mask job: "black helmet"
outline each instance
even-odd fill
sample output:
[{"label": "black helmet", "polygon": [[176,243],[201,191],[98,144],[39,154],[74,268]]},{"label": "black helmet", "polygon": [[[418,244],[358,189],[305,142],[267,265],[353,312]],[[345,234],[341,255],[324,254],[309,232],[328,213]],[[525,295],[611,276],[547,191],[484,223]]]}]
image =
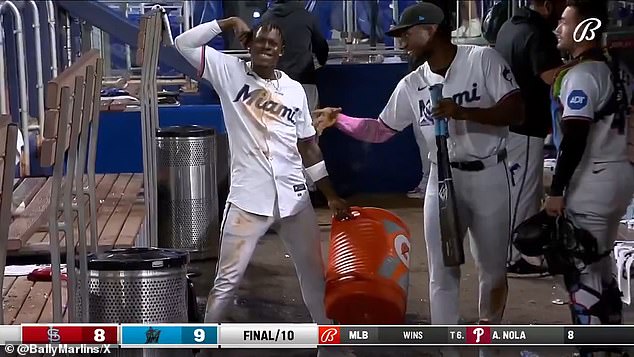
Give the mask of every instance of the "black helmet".
[{"label": "black helmet", "polygon": [[596,262],[610,254],[611,250],[600,253],[596,238],[587,230],[577,227],[566,216],[551,217],[544,210],[520,224],[513,232],[513,243],[522,254],[529,256],[537,256],[544,255],[547,261],[550,274],[564,274],[573,271],[578,272],[585,266]]},{"label": "black helmet", "polygon": [[554,232],[555,222],[555,218],[548,215],[545,211],[542,211],[537,214],[529,218],[516,227],[512,233],[512,241],[516,248],[523,254],[530,257],[540,256],[544,254],[548,247],[548,246],[552,239],[552,233]]},{"label": "black helmet", "polygon": [[492,7],[488,11],[482,23],[481,28],[483,36],[489,43],[494,44],[496,41],[497,36],[503,24],[508,20],[509,16],[509,0],[503,0],[498,2]]}]

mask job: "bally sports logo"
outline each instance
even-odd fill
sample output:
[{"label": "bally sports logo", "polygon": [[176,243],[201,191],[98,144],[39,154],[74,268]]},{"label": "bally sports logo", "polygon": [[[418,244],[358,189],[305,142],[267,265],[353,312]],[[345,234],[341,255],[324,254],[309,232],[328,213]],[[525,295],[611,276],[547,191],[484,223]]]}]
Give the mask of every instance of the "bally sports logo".
[{"label": "bally sports logo", "polygon": [[341,344],[341,335],[339,326],[319,326],[319,344]]},{"label": "bally sports logo", "polygon": [[[584,41],[592,41],[596,36],[596,32],[602,25],[601,19],[596,18],[587,18],[579,23],[576,27],[573,34],[573,40],[578,43]],[[581,33],[578,32],[581,30]]]}]

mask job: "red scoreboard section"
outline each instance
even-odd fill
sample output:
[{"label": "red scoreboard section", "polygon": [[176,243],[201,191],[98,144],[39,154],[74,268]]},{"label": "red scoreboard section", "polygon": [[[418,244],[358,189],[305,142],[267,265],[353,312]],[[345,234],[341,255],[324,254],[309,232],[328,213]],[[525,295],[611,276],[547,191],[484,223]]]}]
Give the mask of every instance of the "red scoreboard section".
[{"label": "red scoreboard section", "polygon": [[119,344],[119,324],[101,324],[97,325],[87,324],[71,325],[73,324],[45,325],[30,325],[24,324],[22,327],[22,344],[46,344],[53,343],[77,345],[82,344],[92,345],[97,344],[110,344],[115,345]]}]

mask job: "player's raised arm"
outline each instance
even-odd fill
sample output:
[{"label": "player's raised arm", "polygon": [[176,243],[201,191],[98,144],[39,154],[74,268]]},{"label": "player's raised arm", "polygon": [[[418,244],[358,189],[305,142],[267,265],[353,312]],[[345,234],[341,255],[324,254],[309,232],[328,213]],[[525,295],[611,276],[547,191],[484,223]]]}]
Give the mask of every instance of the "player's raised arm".
[{"label": "player's raised arm", "polygon": [[407,76],[401,80],[392,94],[387,104],[377,119],[352,117],[341,113],[341,108],[326,108],[318,110],[314,112],[315,116],[314,123],[319,133],[331,126],[335,126],[341,131],[358,140],[371,143],[381,143],[386,141],[393,137],[396,133],[403,130],[412,123],[413,119],[417,117],[416,109],[414,111],[413,101],[410,94],[407,82]]},{"label": "player's raised arm", "polygon": [[248,26],[239,17],[231,17],[226,19],[216,20],[201,24],[177,36],[174,41],[175,46],[179,53],[189,61],[198,71],[198,76],[208,80],[216,87],[223,84],[230,74],[231,68],[239,64],[240,60],[236,57],[225,54],[207,45],[211,40],[223,32],[233,30],[243,43],[248,39],[251,32]]},{"label": "player's raised arm", "polygon": [[451,100],[446,99],[442,101],[440,105],[433,114],[460,120],[465,120],[477,122],[483,124],[497,126],[508,126],[512,124],[521,124],[524,120],[524,103],[518,86],[509,65],[506,62],[494,49],[488,48],[484,48],[482,54],[482,62],[485,86],[490,95],[497,103],[489,108],[471,108],[460,107]]},{"label": "player's raised arm", "polygon": [[302,111],[296,123],[298,141],[297,145],[306,173],[326,198],[329,206],[335,216],[340,219],[350,217],[349,207],[346,201],[339,197],[333,187],[328,174],[321,150],[317,142],[316,133],[311,117],[306,97],[304,103]]}]

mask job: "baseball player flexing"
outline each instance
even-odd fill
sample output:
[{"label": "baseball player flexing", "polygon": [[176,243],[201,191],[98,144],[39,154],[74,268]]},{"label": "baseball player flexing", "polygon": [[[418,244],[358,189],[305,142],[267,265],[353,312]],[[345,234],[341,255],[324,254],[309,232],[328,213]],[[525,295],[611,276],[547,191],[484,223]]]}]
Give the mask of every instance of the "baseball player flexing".
[{"label": "baseball player flexing", "polygon": [[[634,170],[627,157],[627,99],[623,84],[607,64],[600,47],[602,28],[596,29],[597,21],[590,19],[595,18],[607,23],[606,2],[597,0],[569,0],[556,30],[559,48],[573,57],[572,61],[564,67],[557,76],[553,88],[553,97],[559,107],[559,128],[563,134],[559,143],[559,152],[551,189],[545,203],[545,211],[551,215],[565,215],[579,227],[588,231],[597,239],[599,253],[610,252],[616,238],[620,219],[631,200],[634,189]],[[575,324],[621,324],[621,303],[612,260],[607,256],[598,262],[585,267],[577,279],[565,278],[566,286],[570,294],[572,316]]]},{"label": "baseball player flexing", "polygon": [[[301,85],[275,68],[283,49],[281,31],[275,25],[263,24],[253,31],[238,17],[201,24],[175,38],[175,47],[191,64],[199,68],[199,75],[210,81],[220,98],[228,134],[231,156],[231,185],[222,223],[220,251],[215,281],[209,296],[205,318],[205,322],[220,322],[243,276],[258,241],[270,227],[276,228],[292,258],[296,269],[304,301],[315,323],[332,323],[326,316],[324,305],[325,280],[317,219],[309,200],[302,168],[303,162],[307,172],[328,200],[329,206],[338,217],[347,215],[348,205],[333,190],[319,148],[315,142],[315,133],[305,93]],[[216,36],[225,31],[233,31],[249,49],[252,61],[246,62],[236,57],[224,54],[206,45]]]},{"label": "baseball player flexing", "polygon": [[[479,313],[481,322],[500,323],[507,297],[506,256],[509,240],[510,213],[509,188],[505,158],[505,139],[508,134],[508,125],[514,120],[523,121],[523,103],[509,66],[493,49],[474,46],[456,46],[451,43],[451,31],[440,8],[430,3],[418,3],[407,8],[403,13],[398,26],[389,31],[389,35],[400,37],[402,47],[411,54],[426,58],[426,63],[400,81],[377,120],[354,118],[341,114],[337,107],[318,110],[315,122],[319,130],[332,125],[358,139],[373,142],[384,141],[411,124],[411,116],[417,117],[430,151],[431,168],[424,205],[424,222],[430,278],[430,303],[432,324],[457,324],[459,320],[459,296],[460,268],[444,266],[441,250],[435,137],[433,117],[449,117],[449,150],[463,234],[468,228],[472,235],[471,248],[479,269]],[[429,86],[443,82],[444,99],[437,108],[431,109]]]}]

